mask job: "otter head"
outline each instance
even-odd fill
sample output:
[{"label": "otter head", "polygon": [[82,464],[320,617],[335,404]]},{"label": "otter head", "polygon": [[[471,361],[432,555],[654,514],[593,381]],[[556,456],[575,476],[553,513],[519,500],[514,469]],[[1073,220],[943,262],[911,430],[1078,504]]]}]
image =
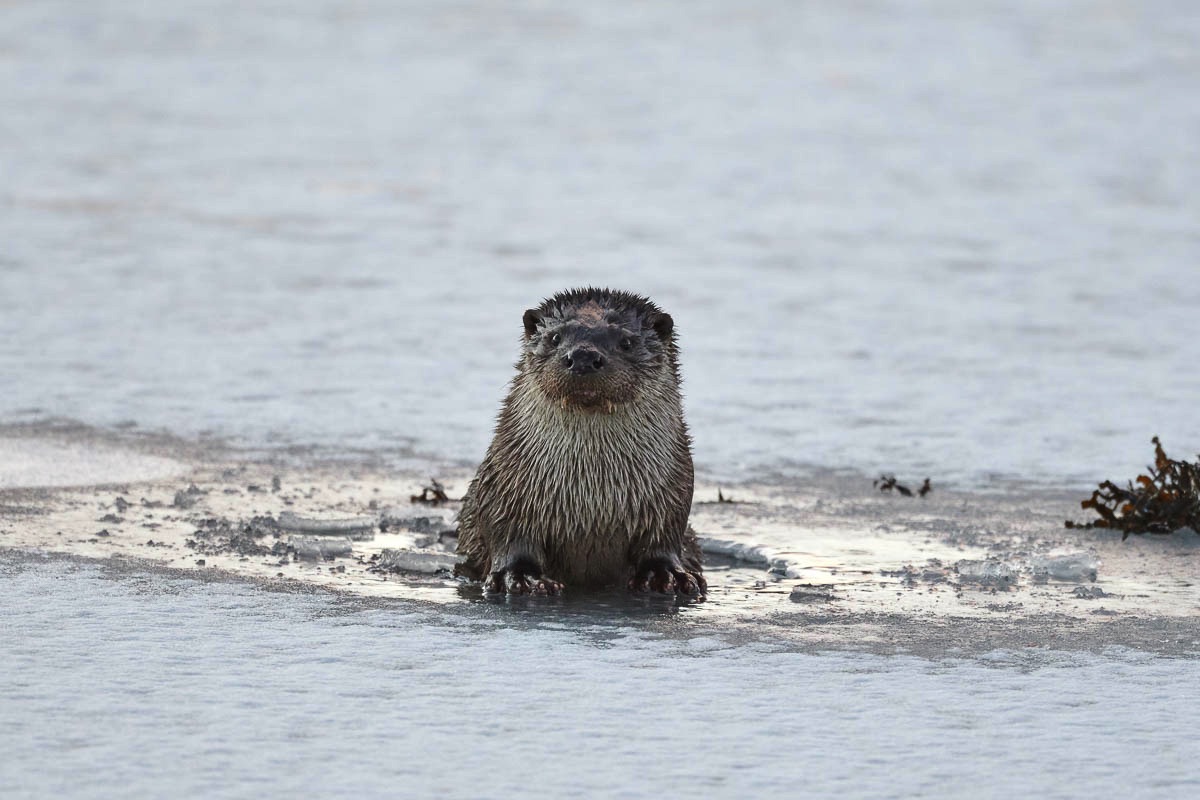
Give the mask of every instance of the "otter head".
[{"label": "otter head", "polygon": [[587,288],[560,293],[524,313],[524,343],[523,368],[550,402],[587,411],[613,411],[621,404],[636,400],[649,385],[678,384],[673,319],[643,296],[612,290]]}]

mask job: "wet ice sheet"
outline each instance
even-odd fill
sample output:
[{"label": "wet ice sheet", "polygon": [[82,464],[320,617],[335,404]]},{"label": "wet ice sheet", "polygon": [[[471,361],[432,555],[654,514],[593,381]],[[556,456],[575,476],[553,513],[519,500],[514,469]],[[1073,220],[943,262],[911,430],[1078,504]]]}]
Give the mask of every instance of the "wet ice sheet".
[{"label": "wet ice sheet", "polygon": [[7,798],[205,796],[394,795],[521,796],[534,784],[547,795],[598,794],[661,798],[666,785],[706,797],[804,793],[849,798],[891,796],[978,797],[981,785],[996,796],[1178,798],[1200,790],[1196,743],[1200,662],[1114,651],[1105,655],[998,653],[979,659],[940,661],[846,653],[805,655],[765,643],[730,644],[718,630],[690,630],[683,619],[663,630],[647,618],[595,624],[493,608],[488,616],[464,617],[408,606],[361,610],[336,600],[136,574],[117,580],[64,563],[21,565],[0,557],[0,627],[5,633],[0,680],[0,794]]},{"label": "wet ice sheet", "polygon": [[[878,493],[865,476],[827,475],[798,483],[737,487],[738,503],[696,502],[690,520],[706,549],[709,599],[693,612],[708,619],[753,626],[782,611],[799,611],[787,598],[794,586],[829,601],[808,610],[807,619],[828,622],[832,614],[844,627],[814,629],[811,640],[899,642],[889,625],[875,631],[871,615],[885,615],[899,624],[917,619],[947,625],[950,635],[960,622],[968,639],[979,637],[967,620],[1000,620],[1013,627],[1013,646],[1063,640],[1053,626],[1064,622],[1081,634],[1111,643],[1143,643],[1145,636],[1130,629],[1146,617],[1171,618],[1186,628],[1200,611],[1200,591],[1191,568],[1200,540],[1195,534],[1122,539],[1120,532],[1067,530],[1061,521],[1078,507],[1078,496],[1065,492],[1002,494],[940,490],[921,500]],[[140,562],[173,569],[216,571],[253,580],[292,581],[364,597],[416,599],[454,606],[478,600],[480,590],[451,578],[447,569],[455,559],[454,517],[459,503],[430,506],[407,502],[425,475],[346,464],[285,468],[276,462],[231,464],[217,460],[173,481],[0,494],[0,547]],[[472,473],[463,469],[443,475],[450,496],[457,497]],[[701,483],[696,496],[716,498],[718,487]],[[1160,641],[1188,646],[1172,634]]]},{"label": "wet ice sheet", "polygon": [[188,465],[173,459],[145,454],[126,447],[110,446],[96,442],[72,442],[30,437],[0,436],[0,490],[21,487],[58,487],[143,482],[183,474],[189,470]]},{"label": "wet ice sheet", "polygon": [[1200,15],[1180,2],[770,3],[441,3],[170,3],[26,1],[6,4],[0,39],[3,175],[0,221],[0,420],[62,414],[108,426],[125,420],[186,434],[210,431],[257,444],[294,443],[420,452],[475,463],[482,455],[514,356],[521,312],[542,295],[575,283],[607,283],[652,293],[674,314],[682,337],[687,398],[701,468],[734,473],[798,462],[984,483],[993,472],[1080,482],[1135,473],[1153,433],[1186,454],[1196,450],[1194,341],[1200,208],[1200,105],[1195,102]]}]

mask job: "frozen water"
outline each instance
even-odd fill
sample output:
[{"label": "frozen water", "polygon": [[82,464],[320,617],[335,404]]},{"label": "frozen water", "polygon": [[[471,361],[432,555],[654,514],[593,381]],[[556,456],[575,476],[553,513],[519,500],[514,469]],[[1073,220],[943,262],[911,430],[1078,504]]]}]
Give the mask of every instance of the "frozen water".
[{"label": "frozen water", "polygon": [[1139,470],[1153,433],[1183,452],[1200,450],[1194,337],[1200,255],[1200,102],[1200,16],[1192,4],[1063,2],[743,3],[368,3],[316,0],[288,4],[33,0],[5,4],[0,40],[3,182],[0,221],[0,422],[52,416],[234,437],[251,445],[310,444],[419,455],[423,463],[479,461],[516,352],[522,309],[567,285],[601,283],[647,291],[674,313],[682,339],[687,401],[700,469],[738,475],[810,464],[983,484],[1000,474],[1086,483]]},{"label": "frozen water", "polygon": [[1096,581],[1100,562],[1096,557],[1086,553],[1078,553],[1056,556],[1036,556],[1029,559],[1027,563],[1010,563],[994,559],[980,560],[960,560],[954,566],[961,581],[989,586],[1004,587],[1015,585],[1021,573],[1027,573],[1034,581],[1045,582],[1050,579],[1071,582]]},{"label": "frozen water", "polygon": [[378,566],[385,569],[429,574],[451,570],[455,564],[456,558],[452,553],[444,552],[423,552],[410,550],[390,549],[384,549],[380,554]]},{"label": "frozen water", "polygon": [[284,511],[279,514],[277,525],[282,529],[306,534],[311,536],[328,535],[342,536],[355,540],[373,537],[378,522],[374,517],[362,517],[335,519],[316,519],[306,518],[290,511]]},{"label": "frozen water", "polygon": [[306,536],[292,536],[290,540],[290,544],[299,558],[311,560],[329,559],[351,555],[353,548],[352,540],[346,537]]},{"label": "frozen water", "polygon": [[765,567],[770,566],[777,560],[776,551],[772,548],[742,541],[723,539],[711,537],[698,537],[703,552],[710,554],[722,555],[751,564],[761,565]]},{"label": "frozen water", "polygon": [[1030,568],[1034,578],[1042,580],[1050,579],[1076,582],[1087,581],[1096,582],[1100,564],[1098,558],[1086,553],[1078,553],[1051,557],[1036,557],[1030,560]]},{"label": "frozen water", "polygon": [[1105,655],[1001,652],[982,660],[931,661],[856,653],[807,654],[764,642],[733,643],[720,631],[674,619],[663,634],[635,617],[594,626],[494,605],[478,617],[401,606],[361,611],[334,599],[140,575],[113,582],[92,569],[52,563],[17,571],[0,558],[0,631],[0,795],[6,799],[326,796],[515,797],[535,789],[546,796],[660,797],[671,786],[701,797],[795,796],[854,798],[902,797],[1181,798],[1200,792],[1197,752],[1200,662],[1115,651]]},{"label": "frozen water", "polygon": [[965,559],[957,562],[955,568],[960,579],[965,582],[980,584],[987,586],[1004,587],[1011,586],[1016,583],[1019,570],[1012,565],[998,560],[969,560]]},{"label": "frozen water", "polygon": [[53,487],[131,482],[161,479],[186,472],[188,466],[182,462],[163,457],[137,453],[128,449],[96,444],[72,443],[0,436],[0,490],[15,487]]}]

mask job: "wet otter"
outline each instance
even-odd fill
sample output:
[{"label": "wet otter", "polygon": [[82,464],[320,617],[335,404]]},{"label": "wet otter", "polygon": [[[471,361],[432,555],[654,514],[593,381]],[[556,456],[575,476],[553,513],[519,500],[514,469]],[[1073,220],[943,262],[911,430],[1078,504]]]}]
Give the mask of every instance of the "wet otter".
[{"label": "wet otter", "polygon": [[682,415],[676,340],[672,318],[645,297],[615,290],[588,288],[559,293],[524,314],[523,349],[488,452],[467,492],[459,519],[459,574],[483,581],[486,592],[518,594],[557,594],[565,584],[592,587],[625,583],[636,590],[702,595],[706,589],[699,546],[688,522],[694,484],[690,440]]}]

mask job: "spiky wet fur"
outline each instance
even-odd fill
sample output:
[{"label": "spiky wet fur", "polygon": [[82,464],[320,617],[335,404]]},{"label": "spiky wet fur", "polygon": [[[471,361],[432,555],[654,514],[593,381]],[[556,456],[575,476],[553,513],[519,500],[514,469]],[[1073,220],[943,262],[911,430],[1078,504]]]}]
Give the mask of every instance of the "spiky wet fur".
[{"label": "spiky wet fur", "polygon": [[[645,297],[610,290],[582,289],[555,295],[535,310],[536,328],[527,315],[521,360],[500,413],[494,439],[466,495],[459,520],[460,573],[479,580],[518,561],[538,563],[544,576],[571,586],[623,585],[645,559],[662,558],[698,575],[702,571],[700,550],[688,523],[694,484],[690,440],[682,415],[676,340],[672,324],[664,337],[652,328],[653,321],[667,316]],[[610,317],[637,325],[645,344],[644,358],[614,379],[612,393],[622,401],[587,407],[562,399],[539,338],[549,326],[567,319],[596,303]]]}]

